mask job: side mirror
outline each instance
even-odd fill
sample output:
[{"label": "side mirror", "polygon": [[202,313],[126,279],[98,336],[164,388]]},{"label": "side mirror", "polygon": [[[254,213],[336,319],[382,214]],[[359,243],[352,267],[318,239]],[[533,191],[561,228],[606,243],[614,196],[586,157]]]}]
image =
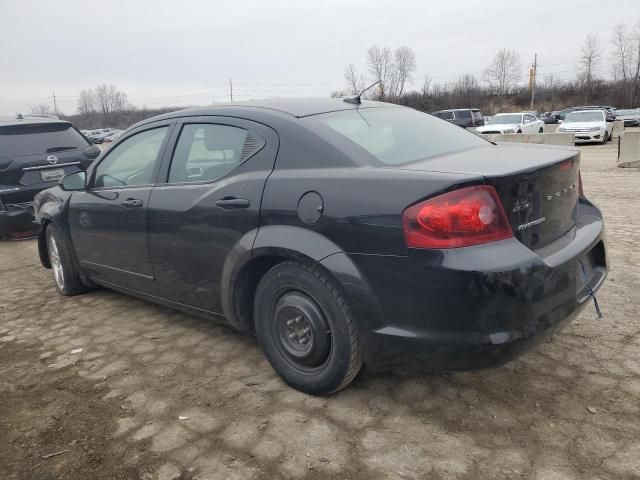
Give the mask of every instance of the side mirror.
[{"label": "side mirror", "polygon": [[92,160],[96,158],[100,155],[101,151],[99,147],[98,147],[94,144],[92,144],[84,150],[83,149],[83,154],[88,158],[92,159]]},{"label": "side mirror", "polygon": [[607,116],[606,121],[607,122],[614,122],[615,119],[613,118],[615,117]]},{"label": "side mirror", "polygon": [[66,175],[59,180],[58,184],[62,190],[67,191],[84,191],[86,187],[86,174],[83,170]]}]

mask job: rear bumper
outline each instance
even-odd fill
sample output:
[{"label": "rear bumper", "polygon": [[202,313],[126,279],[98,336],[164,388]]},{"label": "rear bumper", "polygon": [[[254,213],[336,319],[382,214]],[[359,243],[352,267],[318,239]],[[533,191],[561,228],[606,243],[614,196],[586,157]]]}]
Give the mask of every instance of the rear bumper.
[{"label": "rear bumper", "polygon": [[5,210],[0,210],[0,238],[22,238],[36,235],[36,226],[34,222],[34,216],[33,203],[29,202],[17,205],[7,205]]},{"label": "rear bumper", "polygon": [[534,252],[514,239],[474,247],[436,251],[416,251],[405,257],[366,255],[349,255],[368,286],[364,288],[351,278],[343,282],[357,314],[365,362],[372,369],[447,370],[469,370],[502,365],[530,349],[547,336],[561,329],[573,320],[590,299],[580,262],[584,261],[593,290],[598,290],[607,275],[603,220],[597,208],[586,202],[581,207],[580,222],[574,229],[552,244]]}]

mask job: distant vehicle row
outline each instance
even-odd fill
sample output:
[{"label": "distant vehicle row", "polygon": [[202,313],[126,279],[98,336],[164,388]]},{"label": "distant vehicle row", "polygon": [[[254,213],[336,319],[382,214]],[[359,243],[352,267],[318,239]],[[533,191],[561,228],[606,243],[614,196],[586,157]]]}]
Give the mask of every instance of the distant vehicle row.
[{"label": "distant vehicle row", "polygon": [[104,142],[110,142],[116,139],[122,134],[123,130],[119,130],[111,128],[104,128],[106,129],[88,130],[81,130],[81,133],[90,141],[95,144],[100,144]]}]

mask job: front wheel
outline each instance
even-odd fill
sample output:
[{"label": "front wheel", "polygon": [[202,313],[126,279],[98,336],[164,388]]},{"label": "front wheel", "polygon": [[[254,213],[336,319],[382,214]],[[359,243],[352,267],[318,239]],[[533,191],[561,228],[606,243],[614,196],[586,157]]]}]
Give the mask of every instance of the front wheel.
[{"label": "front wheel", "polygon": [[542,127],[541,126],[538,133],[544,133],[544,131]]},{"label": "front wheel", "polygon": [[305,393],[319,395],[333,393],[347,386],[356,376],[362,365],[362,361],[357,330],[348,305],[335,284],[317,267],[303,262],[289,261],[277,265],[267,272],[259,282],[254,302],[254,312],[257,337],[271,365],[287,384]]},{"label": "front wheel", "polygon": [[605,144],[610,140],[609,137],[608,131],[605,131],[603,137],[602,142],[600,143]]},{"label": "front wheel", "polygon": [[89,290],[82,282],[72,259],[68,244],[61,229],[56,224],[49,224],[46,228],[46,234],[45,232],[49,260],[53,274],[56,288],[60,294],[67,296],[71,296],[83,293]]}]

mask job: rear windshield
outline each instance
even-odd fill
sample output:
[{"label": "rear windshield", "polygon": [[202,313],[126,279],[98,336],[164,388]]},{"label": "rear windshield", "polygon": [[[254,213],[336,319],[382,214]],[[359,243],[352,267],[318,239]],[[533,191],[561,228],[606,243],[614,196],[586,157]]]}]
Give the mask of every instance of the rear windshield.
[{"label": "rear windshield", "polygon": [[86,139],[68,123],[53,123],[49,124],[33,124],[13,125],[0,127],[0,156],[19,156],[48,153],[79,148],[85,148],[89,145]]},{"label": "rear windshield", "polygon": [[398,165],[452,152],[487,145],[485,140],[457,126],[424,113],[408,108],[374,108],[334,112],[311,116],[305,120],[320,126],[322,130],[334,139],[346,139],[366,151],[384,165]]}]

